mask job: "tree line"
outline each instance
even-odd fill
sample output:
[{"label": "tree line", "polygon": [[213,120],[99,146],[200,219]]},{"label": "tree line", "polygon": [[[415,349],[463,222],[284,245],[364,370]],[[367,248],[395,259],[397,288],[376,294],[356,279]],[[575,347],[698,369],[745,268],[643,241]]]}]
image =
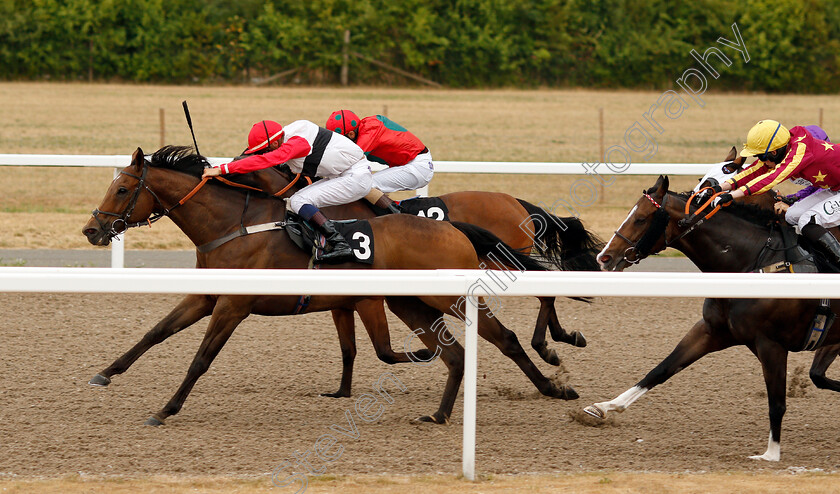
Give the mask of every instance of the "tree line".
[{"label": "tree line", "polygon": [[[695,0],[687,2],[668,0],[421,0],[178,0],[0,0],[0,80],[79,80],[175,83],[240,83],[294,69],[296,81],[309,84],[335,84],[339,82],[345,29],[352,33],[349,50],[450,87],[538,87],[669,88],[693,61],[688,52],[693,48],[701,53],[721,36],[732,39],[731,25],[737,22],[750,56],[750,63],[734,63],[714,86],[719,89],[752,90],[814,93],[835,92],[840,71],[840,0]],[[415,82],[350,56],[350,83],[411,85]]]}]

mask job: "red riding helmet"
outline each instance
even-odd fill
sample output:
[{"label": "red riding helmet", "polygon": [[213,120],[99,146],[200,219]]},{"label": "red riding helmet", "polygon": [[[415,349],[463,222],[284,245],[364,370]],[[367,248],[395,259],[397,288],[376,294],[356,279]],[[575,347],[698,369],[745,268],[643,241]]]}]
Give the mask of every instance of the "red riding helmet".
[{"label": "red riding helmet", "polygon": [[357,130],[361,120],[354,112],[347,110],[340,110],[332,113],[327,121],[326,126],[327,129],[346,136],[348,132]]},{"label": "red riding helmet", "polygon": [[281,138],[284,134],[282,126],[274,121],[264,120],[253,125],[249,133],[248,140],[248,149],[245,150],[244,154],[252,154],[259,151],[267,149],[270,143]]}]

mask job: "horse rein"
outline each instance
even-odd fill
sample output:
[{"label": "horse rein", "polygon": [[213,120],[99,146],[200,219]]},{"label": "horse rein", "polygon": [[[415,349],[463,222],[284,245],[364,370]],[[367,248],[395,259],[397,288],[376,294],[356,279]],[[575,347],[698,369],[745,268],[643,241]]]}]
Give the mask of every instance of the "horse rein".
[{"label": "horse rein", "polygon": [[[655,216],[659,215],[658,224],[656,218],[644,233],[639,240],[634,242],[616,230],[613,234],[630,245],[623,254],[623,260],[629,264],[637,264],[647,257],[654,241],[662,235],[666,235],[665,242],[665,248],[670,247],[696,229],[720,210],[722,206],[716,206],[704,216],[697,216],[712,203],[715,198],[723,194],[724,192],[715,193],[694,212],[690,212],[690,206],[695,197],[703,191],[712,187],[705,187],[692,194],[686,202],[685,210],[686,218],[679,220],[678,227],[689,227],[673,239],[667,239],[667,221],[663,221],[668,214],[664,207],[668,198],[667,192],[661,204],[646,191],[642,196],[649,200],[656,208]],[[655,230],[661,228],[661,232]]]}]

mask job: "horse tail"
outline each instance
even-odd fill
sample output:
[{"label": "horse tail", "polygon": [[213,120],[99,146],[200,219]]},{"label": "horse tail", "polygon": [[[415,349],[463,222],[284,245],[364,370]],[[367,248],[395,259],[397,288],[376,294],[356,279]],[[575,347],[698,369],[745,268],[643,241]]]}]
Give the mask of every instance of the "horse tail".
[{"label": "horse tail", "polygon": [[495,265],[501,264],[508,268],[529,271],[548,271],[549,268],[536,259],[509,246],[491,232],[483,228],[465,222],[451,222],[451,224],[465,235],[473,245],[479,258],[491,259]]},{"label": "horse tail", "polygon": [[595,234],[585,229],[581,221],[575,217],[558,217],[541,208],[521,199],[516,199],[534,220],[539,222],[543,227],[534,232],[538,237],[534,239],[534,247],[538,255],[560,270],[589,271],[596,271],[600,269],[596,258],[598,253],[603,248],[604,242]]}]

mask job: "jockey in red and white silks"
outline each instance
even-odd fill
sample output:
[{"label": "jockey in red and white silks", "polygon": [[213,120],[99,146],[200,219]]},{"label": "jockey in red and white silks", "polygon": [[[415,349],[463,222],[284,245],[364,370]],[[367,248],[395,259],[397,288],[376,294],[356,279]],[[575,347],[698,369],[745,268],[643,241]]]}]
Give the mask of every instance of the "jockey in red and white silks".
[{"label": "jockey in red and white silks", "polygon": [[347,204],[365,197],[370,191],[372,183],[370,164],[361,149],[349,139],[320,127],[310,121],[300,120],[291,123],[284,128],[275,121],[260,121],[252,127],[248,140],[250,146],[245,152],[249,157],[204,170],[204,176],[211,176],[232,173],[245,173],[286,163],[292,172],[322,179],[296,192],[289,200],[289,208],[307,221],[311,220],[324,231],[328,240],[335,245],[332,253],[325,255],[322,259],[343,257],[350,252],[350,247],[335,229],[333,224],[319,211],[321,207]]}]

